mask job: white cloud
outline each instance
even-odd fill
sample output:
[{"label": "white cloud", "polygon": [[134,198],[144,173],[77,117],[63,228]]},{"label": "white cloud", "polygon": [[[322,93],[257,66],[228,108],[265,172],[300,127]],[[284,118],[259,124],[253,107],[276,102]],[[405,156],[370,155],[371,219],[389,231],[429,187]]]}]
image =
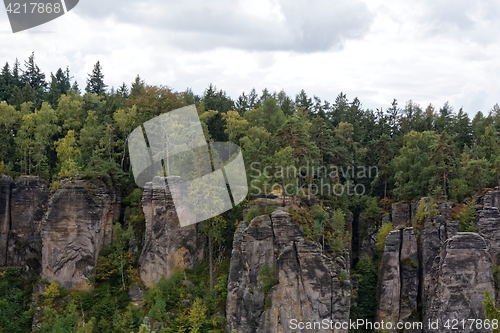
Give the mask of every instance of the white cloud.
[{"label": "white cloud", "polygon": [[259,91],[266,87],[271,91],[284,89],[292,95],[304,88],[309,95],[315,95],[332,102],[341,90],[352,100],[356,95],[367,108],[388,107],[393,98],[397,98],[402,106],[409,98],[423,106],[432,103],[438,108],[448,100],[457,111],[462,105],[465,111],[473,114],[478,110],[487,110],[498,101],[500,86],[500,65],[496,60],[500,51],[500,41],[496,39],[498,6],[495,2],[461,1],[435,4],[429,0],[409,2],[374,0],[367,1],[283,0],[198,1],[182,2],[152,0],[142,1],[109,1],[85,0],[65,16],[30,31],[16,34],[8,33],[10,29],[5,12],[0,11],[0,62],[13,62],[17,56],[22,63],[34,50],[37,64],[48,74],[68,65],[83,89],[88,74],[98,59],[102,64],[106,82],[110,87],[132,82],[137,73],[150,84],[167,85],[179,91],[191,86],[200,95],[210,82],[227,91],[234,99],[243,91],[249,91],[254,87]]}]

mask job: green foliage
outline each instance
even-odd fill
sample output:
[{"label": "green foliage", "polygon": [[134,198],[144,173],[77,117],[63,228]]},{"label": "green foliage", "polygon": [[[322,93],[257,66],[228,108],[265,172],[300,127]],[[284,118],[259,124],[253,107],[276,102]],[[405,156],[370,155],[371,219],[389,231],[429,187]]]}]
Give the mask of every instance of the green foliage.
[{"label": "green foliage", "polygon": [[30,333],[33,310],[31,307],[31,297],[32,287],[31,283],[23,278],[19,270],[11,268],[8,268],[0,271],[0,333]]},{"label": "green foliage", "polygon": [[351,319],[355,320],[358,319],[364,319],[375,322],[377,313],[377,282],[378,278],[377,271],[377,266],[373,259],[365,256],[359,259],[359,260],[352,272],[352,279],[357,279],[357,289],[353,289],[353,296],[351,310]]},{"label": "green foliage", "polygon": [[[349,232],[346,229],[346,214],[340,209],[336,209],[330,218],[320,205],[314,205],[311,210],[301,209],[296,211],[292,209],[289,212],[294,221],[303,227],[304,231],[304,235],[306,239],[317,242],[321,241],[326,249],[327,246],[332,251],[339,254],[349,247],[350,241],[351,241]],[[324,236],[324,240],[320,239]]]},{"label": "green foliage", "polygon": [[404,145],[400,150],[399,155],[391,162],[394,169],[396,185],[396,192],[399,199],[409,200],[424,196],[428,193],[428,189],[430,185],[430,181],[437,171],[436,164],[432,162],[432,152],[431,147],[435,147],[439,137],[433,132],[428,131],[422,132],[418,132],[412,131],[404,136]]},{"label": "green foliage", "polygon": [[383,253],[386,238],[393,229],[392,223],[384,223],[380,228],[377,235],[377,240],[375,245],[379,258]]},{"label": "green foliage", "polygon": [[345,230],[346,224],[346,214],[340,209],[336,209],[331,217],[329,225],[325,235],[325,239],[331,247],[334,252],[340,253],[349,247],[350,239],[350,234]]},{"label": "green foliage", "polygon": [[68,177],[73,176],[79,173],[80,166],[76,163],[79,159],[80,152],[77,147],[76,142],[75,134],[74,130],[69,130],[64,138],[62,138],[55,142],[56,150],[58,158],[61,164],[58,176]]},{"label": "green foliage", "polygon": [[99,256],[97,265],[95,278],[97,283],[107,283],[114,288],[125,291],[134,283],[139,281],[139,276],[136,261],[137,260],[132,252],[128,251],[128,247],[129,241],[134,237],[134,231],[130,226],[128,230],[124,231],[119,223],[113,227],[115,240],[110,247],[103,251],[103,253]]},{"label": "green foliage", "polygon": [[493,263],[492,264],[492,271],[494,282],[495,290],[500,290],[500,266]]},{"label": "green foliage", "polygon": [[276,264],[270,265],[266,263],[261,267],[260,272],[260,279],[263,291],[267,295],[272,287],[278,284],[278,273]]},{"label": "green foliage", "polygon": [[476,211],[475,205],[473,201],[469,203],[464,205],[458,215],[458,231],[461,232],[476,232],[476,230],[474,222]]},{"label": "green foliage", "polygon": [[[487,290],[484,294],[484,296],[483,305],[485,313],[487,319],[500,321],[500,310],[497,309],[491,297],[490,293]],[[497,329],[492,329],[492,333],[500,333],[500,328],[495,328]]]},{"label": "green foliage", "polygon": [[99,257],[93,284],[93,289],[89,291],[78,291],[70,292],[63,290],[57,282],[49,284],[42,295],[43,314],[40,330],[36,333],[57,333],[61,332],[88,333],[128,333],[137,330],[145,317],[143,309],[131,304],[128,294],[128,290],[132,284],[138,282],[138,275],[136,259],[128,250],[128,243],[133,235],[133,229],[123,231],[118,223],[114,228],[115,241]]},{"label": "green foliage", "polygon": [[434,199],[433,197],[425,197],[420,200],[419,206],[416,213],[415,220],[421,228],[423,226],[426,221],[430,221],[435,217],[438,215],[437,204]]},{"label": "green foliage", "polygon": [[142,239],[145,231],[145,220],[144,213],[142,207],[142,201],[143,190],[139,188],[135,188],[129,195],[124,198],[122,202],[125,206],[124,216],[124,220],[127,225],[134,230],[136,239]]},{"label": "green foliage", "polygon": [[184,332],[216,332],[223,331],[224,318],[216,314],[225,308],[225,302],[227,294],[227,276],[229,267],[227,262],[218,267],[215,273],[218,281],[213,290],[207,291],[208,282],[208,270],[207,263],[197,264],[193,270],[186,270],[186,281],[182,271],[178,270],[167,280],[163,276],[156,285],[149,289],[144,298],[145,307],[149,310],[148,316],[153,320],[164,324],[166,328],[160,331],[165,333]]},{"label": "green foliage", "polygon": [[253,206],[251,207],[250,207],[245,217],[245,219],[246,223],[250,223],[254,218],[263,215],[270,215],[274,209],[271,207],[261,208],[257,206]]},{"label": "green foliage", "polygon": [[163,299],[165,306],[164,311],[167,311],[174,307],[181,298],[181,290],[183,275],[181,271],[176,271],[168,280],[162,277],[155,287],[149,289],[145,296],[144,300],[146,307],[152,308],[156,305],[159,299]]}]

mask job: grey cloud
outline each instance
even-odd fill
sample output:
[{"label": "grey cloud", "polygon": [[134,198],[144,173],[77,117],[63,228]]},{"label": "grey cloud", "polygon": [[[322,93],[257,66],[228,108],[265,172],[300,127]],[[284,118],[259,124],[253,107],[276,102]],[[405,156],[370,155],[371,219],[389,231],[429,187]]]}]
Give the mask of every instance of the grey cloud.
[{"label": "grey cloud", "polygon": [[[424,14],[423,12],[422,20],[426,26],[426,30],[429,35],[443,35],[462,40],[467,40],[482,44],[488,44],[498,41],[497,32],[499,27],[498,18],[500,14],[500,3],[495,0],[488,0],[484,1],[474,0],[448,0],[438,1],[428,0]],[[491,29],[485,29],[486,24]]]},{"label": "grey cloud", "polygon": [[109,1],[87,0],[81,2],[76,13],[94,18],[112,16],[119,21],[137,25],[163,29],[168,39],[183,49],[192,50],[205,50],[217,47],[225,47],[256,51],[281,51],[311,52],[343,49],[345,40],[362,38],[369,30],[373,15],[368,9],[366,5],[358,0],[350,1],[306,0],[275,0],[275,4],[280,6],[284,20],[267,17],[264,12],[262,17],[248,14],[238,2],[226,0],[180,2],[176,1]]}]

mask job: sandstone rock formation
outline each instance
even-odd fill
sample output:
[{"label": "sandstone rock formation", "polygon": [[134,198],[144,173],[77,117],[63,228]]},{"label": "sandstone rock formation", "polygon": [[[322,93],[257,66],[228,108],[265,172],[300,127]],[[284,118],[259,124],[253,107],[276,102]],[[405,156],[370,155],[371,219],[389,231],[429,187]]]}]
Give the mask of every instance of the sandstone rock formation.
[{"label": "sandstone rock formation", "polygon": [[1,174],[0,179],[0,267],[5,266],[7,261],[7,252],[8,234],[10,227],[10,199],[11,195],[12,179],[9,177]]},{"label": "sandstone rock formation", "polygon": [[40,269],[41,265],[41,249],[42,247],[40,233],[41,229],[42,219],[47,207],[48,193],[48,187],[46,182],[36,177],[24,176],[17,178],[14,182],[10,177],[2,176],[0,178],[0,266],[14,266],[32,269],[36,271]]},{"label": "sandstone rock formation", "polygon": [[[457,223],[446,221],[444,216],[438,215],[433,221],[426,221],[422,229],[418,233],[413,227],[393,231],[387,236],[379,274],[379,298],[378,320],[405,321],[422,321],[424,324],[438,319],[442,324],[447,320],[468,318],[485,319],[482,304],[484,292],[488,291],[494,296],[494,286],[491,265],[491,258],[487,250],[487,243],[483,237],[475,233],[457,233]],[[435,332],[424,325],[424,332]],[[442,325],[437,332],[448,332]],[[418,329],[404,332],[420,332]],[[473,332],[484,332],[479,329]]]},{"label": "sandstone rock formation", "polygon": [[379,298],[378,321],[385,320],[396,322],[399,318],[400,309],[401,287],[400,259],[401,241],[401,234],[400,230],[393,231],[386,237],[384,247],[384,252],[381,260],[379,276]]},{"label": "sandstone rock formation", "polygon": [[42,256],[42,277],[50,281],[58,280],[63,288],[70,289],[85,289],[89,287],[88,280],[95,272],[99,252],[112,241],[113,224],[118,221],[119,217],[121,200],[119,192],[110,190],[101,182],[89,182],[76,180],[66,184],[54,194],[50,200],[49,205],[42,228],[42,239],[43,243]]},{"label": "sandstone rock formation", "polygon": [[[486,320],[483,308],[484,292],[487,291],[494,296],[494,283],[491,271],[491,258],[487,251],[485,239],[476,233],[458,233],[457,235],[447,240],[443,246],[439,258],[438,269],[436,273],[436,283],[433,288],[434,292],[427,307],[428,308],[425,322],[438,320],[442,323],[448,320],[461,320],[465,318]],[[437,330],[427,330],[427,332],[456,332],[456,330],[442,326]],[[490,329],[479,329],[475,327],[472,329],[467,329],[463,332],[491,332]]]},{"label": "sandstone rock formation", "polygon": [[201,232],[199,224],[191,225],[184,227],[180,227],[174,203],[165,179],[160,177],[155,177],[154,182],[147,183],[143,195],[142,203],[146,222],[146,226],[144,246],[139,261],[141,278],[146,285],[150,286],[159,280],[162,275],[169,278],[176,269],[193,268],[194,264],[203,260],[206,237]]},{"label": "sandstone rock formation", "polygon": [[410,204],[403,202],[396,202],[398,203],[393,203],[391,207],[392,217],[391,215],[393,225],[396,226],[406,226],[410,224],[411,218],[410,214],[411,210]]},{"label": "sandstone rock formation", "polygon": [[[235,234],[228,283],[228,292],[226,309],[227,331],[240,333],[261,332],[292,332],[290,320],[295,319],[299,321],[319,321],[326,319],[336,321],[347,321],[349,317],[351,287],[349,279],[349,262],[343,257],[334,258],[324,255],[318,245],[304,240],[302,231],[291,219],[288,213],[282,210],[277,210],[270,216],[260,216],[253,219],[249,225],[241,221]],[[333,330],[330,332],[348,332],[341,330]],[[293,332],[302,332],[301,330],[293,330]]]},{"label": "sandstone rock formation", "polygon": [[500,263],[500,214],[499,210],[500,206],[500,191],[491,191],[486,193],[486,194],[482,199],[483,207],[479,206],[477,211],[475,224],[478,232],[481,235],[486,239],[489,253],[492,257],[493,262],[498,266]]},{"label": "sandstone rock formation", "polygon": [[40,269],[42,260],[42,242],[41,237],[42,221],[44,214],[47,209],[48,195],[48,185],[45,181],[35,177],[22,176],[16,179],[13,185],[11,195],[11,206],[10,210],[11,218],[11,227],[9,232],[9,236],[7,254],[7,266],[22,266],[26,265],[31,268]]}]

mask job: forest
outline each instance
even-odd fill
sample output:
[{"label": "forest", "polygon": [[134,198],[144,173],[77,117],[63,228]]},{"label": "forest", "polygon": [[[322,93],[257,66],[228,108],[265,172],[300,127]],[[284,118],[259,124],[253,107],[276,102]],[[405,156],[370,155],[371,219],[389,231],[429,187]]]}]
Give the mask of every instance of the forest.
[{"label": "forest", "polygon": [[[352,251],[353,274],[358,280],[356,306],[351,309],[351,318],[374,318],[376,309],[375,293],[379,258],[358,257],[359,243],[371,229],[380,227],[378,249],[383,251],[383,238],[392,228],[381,224],[380,214],[392,203],[428,197],[452,200],[458,203],[470,203],[474,195],[500,185],[500,106],[496,104],[486,111],[467,110],[445,103],[441,106],[421,105],[410,100],[402,104],[395,99],[379,109],[365,109],[360,101],[341,92],[328,101],[302,90],[291,96],[284,91],[250,90],[235,98],[211,83],[200,96],[189,89],[177,92],[173,87],[150,85],[138,75],[133,82],[115,88],[106,86],[105,71],[97,61],[83,88],[74,80],[69,68],[60,68],[49,75],[38,68],[34,52],[22,64],[17,60],[5,63],[0,72],[0,172],[15,178],[21,175],[37,176],[46,180],[55,192],[65,179],[99,180],[121,191],[123,199],[120,224],[115,227],[115,241],[100,256],[92,291],[80,292],[66,291],[55,282],[47,286],[39,302],[44,314],[35,333],[89,332],[149,333],[144,318],[163,324],[157,326],[157,332],[223,332],[226,285],[233,233],[243,211],[255,197],[273,197],[271,190],[291,184],[293,195],[310,202],[311,189],[327,186],[337,191],[315,192],[320,204],[311,204],[309,210],[295,213],[294,219],[303,225],[306,237],[332,252]],[[127,138],[131,131],[146,121],[166,112],[192,104],[196,106],[208,141],[234,142],[241,147],[247,171],[250,192],[247,200],[235,209],[214,220],[204,222],[204,230],[217,246],[214,256],[219,255],[223,258],[213,269],[211,260],[200,264],[184,276],[180,273],[162,281],[146,292],[141,307],[131,303],[126,290],[137,281],[137,258],[128,249],[129,241],[143,237],[144,219],[141,207],[142,190],[135,185],[128,155]],[[27,277],[17,269],[0,270],[0,333],[30,332],[34,309],[30,297],[37,280],[36,274]],[[471,223],[474,213],[464,208],[460,215],[459,231],[473,230]],[[291,174],[276,172],[277,168],[294,168],[300,171],[303,166],[308,171]],[[246,220],[266,212],[251,207]],[[262,279],[272,284],[270,273],[264,270]],[[333,215],[327,212],[330,206],[335,208]]]}]

